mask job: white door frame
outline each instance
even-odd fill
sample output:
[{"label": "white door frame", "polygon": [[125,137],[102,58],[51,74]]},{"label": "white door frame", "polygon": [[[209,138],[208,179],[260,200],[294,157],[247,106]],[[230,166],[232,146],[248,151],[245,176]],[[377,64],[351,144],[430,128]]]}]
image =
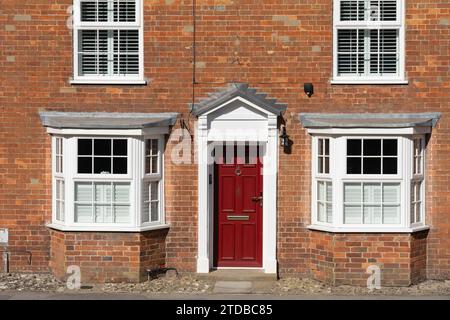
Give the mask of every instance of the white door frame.
[{"label": "white door frame", "polygon": [[[277,217],[277,183],[278,161],[278,138],[277,115],[266,110],[241,97],[236,97],[212,110],[199,116],[198,121],[197,143],[198,151],[198,236],[197,273],[209,273],[213,267],[214,233],[214,206],[213,202],[214,184],[209,184],[209,175],[213,173],[211,169],[211,147],[215,141],[224,141],[217,137],[226,137],[226,141],[244,141],[248,140],[247,136],[241,134],[239,130],[243,128],[260,132],[251,139],[266,145],[266,152],[263,158],[263,247],[262,268],[265,273],[277,273],[276,243]],[[247,110],[240,119],[236,111],[236,106],[240,106],[240,110]],[[222,125],[214,126],[214,121],[219,121]],[[231,111],[226,109],[232,105]],[[227,130],[219,128],[229,128]],[[220,116],[216,117],[219,112]]]}]

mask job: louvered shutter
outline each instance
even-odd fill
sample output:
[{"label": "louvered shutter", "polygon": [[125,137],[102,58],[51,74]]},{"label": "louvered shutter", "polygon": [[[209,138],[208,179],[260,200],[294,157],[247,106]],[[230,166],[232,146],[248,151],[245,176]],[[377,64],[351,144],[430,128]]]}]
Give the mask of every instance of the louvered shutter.
[{"label": "louvered shutter", "polygon": [[393,0],[352,0],[350,1],[344,0],[340,2],[339,10],[340,8],[340,21],[393,21],[397,20],[397,1]]},{"label": "louvered shutter", "polygon": [[137,17],[136,10],[136,0],[99,0],[95,1],[90,0],[86,1],[81,1],[81,22],[135,22]]},{"label": "louvered shutter", "polygon": [[382,29],[374,29],[370,31],[370,74],[393,74],[397,73],[398,57],[398,30]]},{"label": "louvered shutter", "polygon": [[338,58],[337,56],[338,64],[338,74],[360,74],[364,73],[364,30],[350,29],[343,29],[338,31]]}]

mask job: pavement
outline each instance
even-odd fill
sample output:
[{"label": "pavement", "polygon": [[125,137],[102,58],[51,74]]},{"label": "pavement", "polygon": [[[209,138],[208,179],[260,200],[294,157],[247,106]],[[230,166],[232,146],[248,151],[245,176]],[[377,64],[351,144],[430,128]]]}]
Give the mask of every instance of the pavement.
[{"label": "pavement", "polygon": [[32,292],[0,291],[0,300],[182,300],[274,300],[450,300],[450,296],[402,296],[398,295],[394,296],[380,295],[352,295],[346,296],[324,295],[286,295],[256,294],[228,294],[222,293],[202,295],[158,294],[113,293],[91,292],[82,292],[78,291],[58,293],[52,292]]}]

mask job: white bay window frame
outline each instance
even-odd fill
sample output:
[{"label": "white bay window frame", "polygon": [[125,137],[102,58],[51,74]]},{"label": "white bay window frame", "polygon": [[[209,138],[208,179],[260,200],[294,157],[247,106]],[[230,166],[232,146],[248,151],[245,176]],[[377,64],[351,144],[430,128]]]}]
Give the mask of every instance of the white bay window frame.
[{"label": "white bay window frame", "polygon": [[[414,139],[418,138],[422,139],[422,170],[425,170],[424,162],[425,152],[424,135],[415,136],[395,133],[396,129],[392,129],[392,133],[386,133],[390,130],[364,129],[352,133],[352,129],[338,129],[320,130],[309,129],[312,135],[312,153],[311,166],[313,179],[311,193],[311,222],[310,229],[334,232],[413,232],[428,229],[425,223],[424,186],[424,171],[422,171],[421,210],[421,221],[417,223],[411,222],[411,182],[418,178],[413,175],[413,159]],[[396,224],[363,224],[345,224],[344,219],[344,183],[400,183],[400,221]],[[347,174],[347,164],[346,160],[347,154],[347,139],[397,139],[397,174]],[[332,223],[318,221],[317,194],[317,181],[330,181],[332,185]],[[330,173],[326,175],[318,173],[318,139],[330,138]]]},{"label": "white bay window frame", "polygon": [[[144,43],[143,26],[144,22],[143,11],[143,0],[136,0],[136,22],[87,22],[81,20],[81,2],[86,1],[97,1],[95,0],[73,0],[73,78],[71,81],[72,84],[146,84],[144,76]],[[79,54],[80,38],[79,33],[83,30],[93,30],[98,32],[98,30],[106,30],[110,33],[114,31],[129,30],[138,30],[138,35],[139,47],[138,51],[139,61],[139,70],[138,74],[118,75],[80,75],[80,67]],[[109,34],[108,38],[108,47],[111,48],[113,47],[111,36]],[[108,51],[108,64],[112,64],[112,53]]]},{"label": "white bay window frame", "polygon": [[[163,151],[165,138],[163,134],[158,134],[134,136],[130,136],[121,131],[97,130],[98,135],[89,134],[89,130],[74,130],[81,132],[77,134],[53,134],[52,142],[53,202],[52,222],[47,226],[64,231],[111,231],[132,232],[159,229],[169,227],[165,222],[164,205],[164,188]],[[76,222],[75,215],[75,186],[77,182],[98,183],[130,183],[129,198],[129,223],[114,223]],[[127,139],[127,174],[79,174],[77,166],[78,160],[78,139]],[[157,222],[142,223],[142,185],[148,179],[159,181],[159,218]],[[150,177],[145,175],[145,139],[158,139],[158,174]],[[65,183],[65,221],[56,220],[56,179],[63,179]],[[58,139],[62,139],[64,147],[63,162],[63,173],[56,173],[56,144]],[[95,199],[91,200],[95,203]]]},{"label": "white bay window frame", "polygon": [[[369,9],[366,8],[365,13],[366,16],[364,21],[341,21],[340,14],[340,8],[341,2],[347,0],[333,0],[333,74],[331,84],[408,84],[405,74],[405,0],[395,0],[397,4],[396,20],[388,21],[370,21],[367,17]],[[374,75],[369,73],[370,67],[370,63],[368,55],[370,56],[370,36],[365,31],[364,40],[364,46],[365,72],[361,75],[355,74],[339,75],[338,70],[338,34],[339,30],[368,30],[369,34],[371,30],[382,30],[385,29],[393,29],[398,30],[397,50],[398,60],[396,74]],[[370,0],[365,0],[365,2],[370,4]]]}]

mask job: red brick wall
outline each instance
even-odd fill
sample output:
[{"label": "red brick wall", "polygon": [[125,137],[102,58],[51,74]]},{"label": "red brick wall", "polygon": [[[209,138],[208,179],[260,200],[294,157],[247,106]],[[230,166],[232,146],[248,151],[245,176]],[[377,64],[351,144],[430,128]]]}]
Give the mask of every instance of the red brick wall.
[{"label": "red brick wall", "polygon": [[60,279],[65,279],[68,266],[72,265],[80,267],[82,283],[99,282],[138,282],[147,278],[146,269],[160,267],[165,265],[165,240],[168,230],[158,230],[139,233],[87,232],[64,232],[51,230],[51,256],[50,265],[56,277]]},{"label": "red brick wall", "polygon": [[369,265],[375,265],[379,267],[381,272],[381,286],[406,286],[425,279],[426,265],[426,241],[427,231],[411,234],[335,234],[317,231],[311,231],[311,270],[314,278],[336,285],[345,284],[349,285],[366,286],[369,275],[366,271]]},{"label": "red brick wall", "polygon": [[[310,221],[310,139],[298,122],[298,112],[414,112],[437,111],[443,115],[429,142],[427,160],[427,222],[431,227],[427,241],[427,276],[431,278],[450,278],[449,199],[450,112],[449,41],[449,3],[417,0],[406,0],[406,71],[409,85],[331,85],[332,59],[332,0],[299,1],[219,0],[197,0],[197,61],[195,95],[197,99],[230,81],[246,82],[289,105],[285,118],[293,144],[292,154],[280,154],[278,237],[279,266],[282,273],[309,274],[309,233],[306,228]],[[176,111],[182,113],[182,119],[189,120],[188,105],[192,97],[192,10],[190,1],[145,0],[145,76],[150,80],[147,86],[93,85],[69,85],[72,72],[72,31],[66,27],[67,9],[72,0],[43,1],[0,0],[0,226],[10,228],[10,248],[32,250],[33,258],[31,267],[21,258],[12,267],[25,271],[47,271],[50,254],[50,235],[44,224],[50,221],[51,199],[50,140],[39,120],[38,110],[81,111],[149,112]],[[173,225],[167,237],[167,263],[188,271],[195,270],[197,210],[196,197],[196,165],[171,166],[166,158],[166,203],[167,219]],[[305,82],[313,82],[315,94],[309,99],[301,89]]]}]

